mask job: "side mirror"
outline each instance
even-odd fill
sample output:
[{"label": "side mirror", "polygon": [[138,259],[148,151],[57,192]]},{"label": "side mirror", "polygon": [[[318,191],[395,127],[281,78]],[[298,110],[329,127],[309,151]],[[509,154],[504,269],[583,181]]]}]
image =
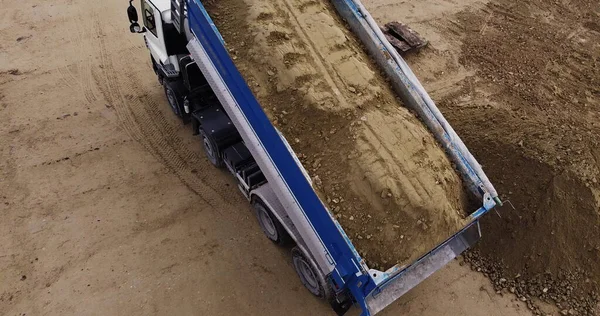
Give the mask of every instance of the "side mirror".
[{"label": "side mirror", "polygon": [[133,33],[143,33],[147,30],[146,29],[145,27],[140,27],[140,25],[136,22],[132,22],[130,26],[130,32]]},{"label": "side mirror", "polygon": [[130,22],[133,23],[138,21],[138,14],[136,8],[132,5],[132,1],[134,0],[130,0],[129,3],[129,8],[128,6],[127,11],[128,17]]}]

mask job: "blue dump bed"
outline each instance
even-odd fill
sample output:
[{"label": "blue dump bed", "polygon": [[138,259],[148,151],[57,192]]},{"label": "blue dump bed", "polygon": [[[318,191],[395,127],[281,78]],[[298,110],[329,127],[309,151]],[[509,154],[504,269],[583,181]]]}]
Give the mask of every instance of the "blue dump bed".
[{"label": "blue dump bed", "polygon": [[[372,57],[391,79],[394,88],[406,104],[417,112],[422,120],[429,128],[454,162],[473,194],[481,198],[482,206],[470,214],[466,226],[440,245],[410,265],[401,267],[395,266],[384,272],[369,269],[362,259],[338,222],[334,219],[321,201],[304,175],[300,166],[265,114],[232,60],[217,29],[199,0],[188,0],[188,15],[190,27],[196,38],[193,42],[203,49],[201,53],[191,50],[192,54],[203,55],[217,75],[208,81],[224,104],[233,104],[233,109],[225,106],[226,112],[235,111],[240,120],[236,124],[247,144],[252,140],[256,146],[265,152],[268,168],[275,171],[268,181],[281,187],[279,192],[284,192],[301,215],[310,225],[310,233],[316,235],[315,242],[322,246],[311,248],[315,256],[323,256],[332,267],[330,276],[340,290],[348,290],[365,315],[375,314],[474,244],[481,236],[478,219],[499,203],[498,195],[476,161],[442,115],[405,62],[389,44],[369,14],[358,0],[331,0],[337,11],[363,43]],[[282,200],[288,199],[278,196],[284,205],[289,205]]]}]

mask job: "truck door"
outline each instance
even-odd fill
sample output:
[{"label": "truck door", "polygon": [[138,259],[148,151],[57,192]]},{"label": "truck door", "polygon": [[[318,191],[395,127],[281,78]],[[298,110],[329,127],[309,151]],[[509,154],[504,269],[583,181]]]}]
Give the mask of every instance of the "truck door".
[{"label": "truck door", "polygon": [[147,30],[145,34],[145,38],[149,49],[155,61],[161,63],[166,62],[168,56],[166,50],[163,31],[161,15],[160,11],[154,6],[150,0],[142,0],[141,3],[143,23]]}]

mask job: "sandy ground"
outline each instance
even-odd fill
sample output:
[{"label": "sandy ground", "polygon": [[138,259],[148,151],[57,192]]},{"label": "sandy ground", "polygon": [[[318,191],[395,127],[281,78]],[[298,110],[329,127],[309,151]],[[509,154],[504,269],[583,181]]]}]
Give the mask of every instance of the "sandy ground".
[{"label": "sandy ground", "polygon": [[[291,267],[289,251],[273,246],[262,234],[251,214],[248,204],[236,190],[233,180],[223,172],[213,169],[203,157],[198,140],[174,118],[154,77],[142,39],[128,33],[124,1],[56,1],[52,3],[28,1],[0,1],[0,150],[0,315],[162,315],[305,314],[324,315],[331,314],[329,307],[311,296],[302,286]],[[456,315],[530,315],[524,304],[511,294],[497,295],[487,278],[454,261],[393,305],[383,314]]]}]

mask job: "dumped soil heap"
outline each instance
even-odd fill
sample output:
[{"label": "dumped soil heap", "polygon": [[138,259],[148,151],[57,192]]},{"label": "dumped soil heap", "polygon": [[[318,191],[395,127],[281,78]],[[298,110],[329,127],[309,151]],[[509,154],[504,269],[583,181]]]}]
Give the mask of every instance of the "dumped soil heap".
[{"label": "dumped soil heap", "polygon": [[590,315],[600,313],[595,303],[600,274],[600,3],[596,0],[549,1],[535,0],[513,1],[506,0],[482,1],[469,0],[453,1],[420,0],[405,4],[388,0],[365,0],[365,4],[379,24],[394,19],[403,21],[430,40],[430,48],[408,59],[449,120],[484,167],[499,192],[512,201],[516,209],[506,208],[499,210],[502,217],[488,216],[483,223],[483,239],[475,253],[468,257],[479,271],[483,271],[492,278],[498,289],[515,293],[529,303],[537,298],[557,304],[561,313],[572,315]]},{"label": "dumped soil heap", "polygon": [[285,135],[311,176],[317,192],[342,225],[371,268],[386,269],[396,264],[405,265],[432,248],[463,226],[465,198],[462,183],[445,154],[423,124],[399,102],[361,47],[326,2],[274,0],[223,0],[208,6],[209,12],[223,35],[234,61],[275,126]]}]

